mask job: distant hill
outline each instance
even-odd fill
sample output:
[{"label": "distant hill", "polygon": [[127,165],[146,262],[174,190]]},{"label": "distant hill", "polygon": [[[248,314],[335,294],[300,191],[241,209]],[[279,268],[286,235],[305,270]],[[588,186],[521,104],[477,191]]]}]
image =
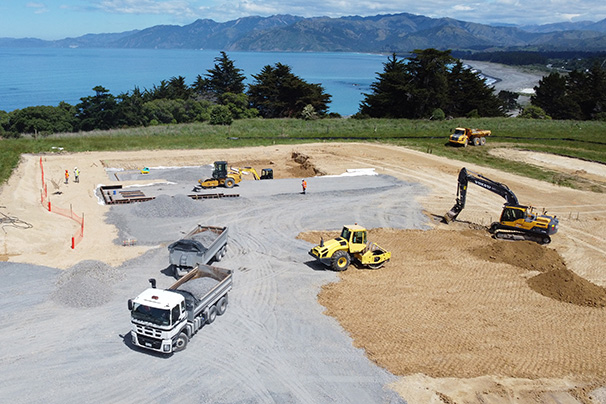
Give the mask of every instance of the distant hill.
[{"label": "distant hill", "polygon": [[277,15],[269,17],[247,17],[222,23],[207,19],[199,19],[186,26],[161,25],[144,29],[111,34],[88,34],[80,37],[51,41],[28,38],[0,38],[0,47],[72,47],[97,48],[211,49],[236,51],[359,52],[381,53],[386,52],[404,53],[425,48],[482,51],[509,50],[560,51],[572,50],[581,51],[606,51],[606,19],[598,22],[567,23],[522,27],[486,25],[447,18],[437,19],[405,13],[366,17],[353,16],[338,18],[319,17],[315,18],[305,18],[288,15]]}]

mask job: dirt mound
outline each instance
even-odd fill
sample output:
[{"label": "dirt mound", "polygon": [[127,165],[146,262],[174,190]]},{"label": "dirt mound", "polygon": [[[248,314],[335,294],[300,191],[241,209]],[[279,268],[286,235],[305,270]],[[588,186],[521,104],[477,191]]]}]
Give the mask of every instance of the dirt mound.
[{"label": "dirt mound", "polygon": [[567,269],[558,269],[540,274],[528,280],[528,284],[533,290],[542,295],[553,299],[582,306],[597,307],[606,307],[606,290],[586,280]]},{"label": "dirt mound", "polygon": [[[326,173],[315,166],[311,161],[309,156],[305,154],[294,151],[291,154],[291,159],[299,165],[298,175],[295,175],[295,177],[306,177],[320,175],[326,175]],[[293,171],[293,169],[290,170]]]},{"label": "dirt mound", "polygon": [[529,271],[537,271],[542,273],[527,280],[528,284],[532,290],[542,295],[562,302],[591,307],[606,307],[606,289],[589,282],[568,269],[564,261],[557,251],[530,241],[518,241],[510,242],[495,241],[470,250],[473,255],[486,261],[504,263]]},{"label": "dirt mound", "polygon": [[547,271],[567,269],[563,260],[556,250],[551,249],[531,241],[509,241],[496,240],[470,249],[470,252],[475,256],[486,261],[504,263],[530,271],[549,272]]},{"label": "dirt mound", "polygon": [[[336,318],[353,339],[356,346],[365,349],[369,358],[396,375],[424,374],[433,377],[471,378],[495,374],[518,378],[564,377],[573,374],[580,378],[606,377],[606,364],[596,350],[600,343],[599,336],[606,332],[606,310],[594,308],[604,306],[604,290],[573,274],[555,250],[531,242],[494,240],[485,230],[448,229],[417,230],[372,229],[368,238],[392,252],[392,260],[380,270],[357,269],[353,265],[349,270],[339,273],[340,281],[324,286],[318,296],[319,302],[326,307],[326,314]],[[318,231],[301,234],[298,238],[317,244],[321,236],[327,239],[339,233]]]}]

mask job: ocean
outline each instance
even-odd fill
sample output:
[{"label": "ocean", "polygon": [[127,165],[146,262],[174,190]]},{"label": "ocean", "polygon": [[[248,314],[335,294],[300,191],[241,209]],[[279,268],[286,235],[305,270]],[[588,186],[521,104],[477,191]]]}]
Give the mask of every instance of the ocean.
[{"label": "ocean", "polygon": [[[80,102],[80,98],[94,95],[93,87],[102,86],[115,96],[131,91],[137,87],[142,90],[150,89],[174,77],[183,76],[187,85],[192,85],[198,75],[204,76],[215,64],[214,58],[221,56],[218,50],[105,49],[63,48],[0,48],[0,110],[8,112],[30,106],[48,105],[56,106],[62,101],[75,105]],[[290,66],[292,73],[309,83],[321,84],[326,92],[332,96],[328,111],[346,115],[356,114],[360,103],[383,68],[387,55],[353,53],[293,53],[271,52],[227,52],[228,56],[246,77],[246,85],[253,81],[252,75],[259,74],[264,66],[280,63]]]}]

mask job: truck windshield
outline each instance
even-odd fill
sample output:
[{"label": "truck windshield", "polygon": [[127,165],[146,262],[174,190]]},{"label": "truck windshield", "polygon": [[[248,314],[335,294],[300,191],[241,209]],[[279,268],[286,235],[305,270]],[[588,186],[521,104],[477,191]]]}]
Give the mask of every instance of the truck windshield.
[{"label": "truck windshield", "polygon": [[135,304],[132,311],[132,317],[135,319],[152,323],[158,325],[166,326],[170,325],[170,311],[162,309],[155,308],[140,304]]}]

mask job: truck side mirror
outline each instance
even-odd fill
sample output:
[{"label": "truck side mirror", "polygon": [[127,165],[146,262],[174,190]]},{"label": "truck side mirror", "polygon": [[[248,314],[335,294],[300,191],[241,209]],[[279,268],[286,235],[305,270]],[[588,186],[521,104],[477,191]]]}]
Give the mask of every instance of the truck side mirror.
[{"label": "truck side mirror", "polygon": [[148,281],[150,282],[152,288],[156,288],[156,280],[154,278],[150,278]]},{"label": "truck side mirror", "polygon": [[129,299],[128,302],[128,307],[129,311],[132,311],[133,307],[133,304],[132,299]]}]

